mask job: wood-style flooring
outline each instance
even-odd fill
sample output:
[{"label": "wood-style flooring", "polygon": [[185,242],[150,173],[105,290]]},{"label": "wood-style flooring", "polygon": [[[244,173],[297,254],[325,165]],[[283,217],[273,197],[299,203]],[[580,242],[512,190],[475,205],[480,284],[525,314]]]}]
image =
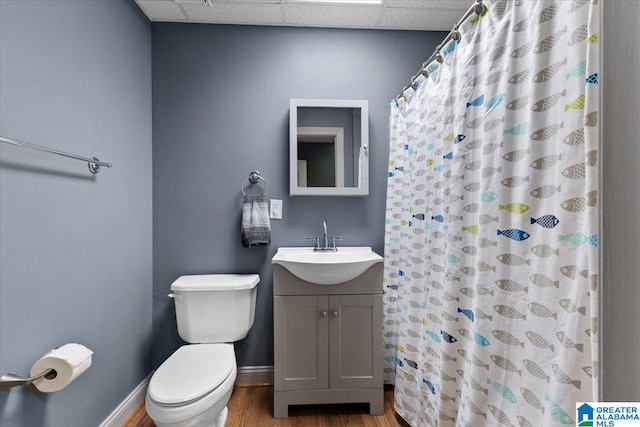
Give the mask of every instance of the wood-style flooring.
[{"label": "wood-style flooring", "polygon": [[[384,398],[384,415],[376,416],[369,415],[369,404],[311,405],[289,406],[289,419],[273,419],[273,386],[241,386],[235,388],[228,405],[229,413],[226,427],[329,427],[352,426],[375,427],[408,427],[407,423],[395,414],[393,407],[393,389],[385,389]],[[155,427],[142,405],[138,409],[122,427]]]}]

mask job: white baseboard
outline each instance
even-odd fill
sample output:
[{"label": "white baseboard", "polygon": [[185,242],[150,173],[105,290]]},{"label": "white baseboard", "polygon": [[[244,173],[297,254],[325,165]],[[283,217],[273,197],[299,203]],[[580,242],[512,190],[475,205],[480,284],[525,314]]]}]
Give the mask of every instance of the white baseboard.
[{"label": "white baseboard", "polygon": [[147,387],[153,372],[152,372],[121,402],[105,420],[101,423],[99,427],[121,427],[127,419],[145,399]]},{"label": "white baseboard", "polygon": [[[145,399],[147,387],[153,372],[152,372],[121,402],[105,420],[101,423],[99,427],[120,427],[135,410]],[[238,367],[237,377],[235,383],[236,385],[251,384],[274,384],[273,374],[274,370],[273,366],[246,366],[244,367]]]},{"label": "white baseboard", "polygon": [[236,385],[253,384],[274,384],[274,366],[245,366],[243,367],[238,367],[237,377],[235,383]]}]

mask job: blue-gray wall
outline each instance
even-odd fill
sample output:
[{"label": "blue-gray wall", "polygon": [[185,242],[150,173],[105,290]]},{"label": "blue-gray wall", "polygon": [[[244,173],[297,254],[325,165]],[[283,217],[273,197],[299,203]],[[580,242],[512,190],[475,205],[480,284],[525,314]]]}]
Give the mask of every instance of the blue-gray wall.
[{"label": "blue-gray wall", "polygon": [[637,77],[640,73],[640,53],[636,45],[640,35],[637,19],[640,14],[640,2],[634,1],[602,1],[603,23],[600,46],[602,83],[601,164],[603,175],[601,194],[603,244],[602,248],[601,313],[601,401],[640,401],[640,312],[638,308],[640,304],[640,230],[638,223],[640,208],[640,170],[638,166],[640,155],[637,120],[640,109],[640,87],[637,82]]},{"label": "blue-gray wall", "polygon": [[151,25],[132,2],[116,0],[88,1],[0,1],[0,9],[0,135],[112,162],[114,166],[92,177],[84,163],[0,143],[0,375],[11,371],[27,376],[33,363],[51,348],[70,342],[82,343],[95,352],[92,367],[64,390],[44,395],[31,388],[16,388],[8,393],[0,393],[0,426],[97,426],[151,371],[152,226]]},{"label": "blue-gray wall", "polygon": [[[114,167],[92,177],[81,163],[0,144],[0,374],[12,371],[26,375],[35,359],[51,348],[75,340],[95,350],[93,367],[62,392],[46,395],[27,388],[0,394],[0,426],[96,426],[156,366],[179,344],[172,305],[165,299],[170,283],[181,274],[228,272],[259,272],[262,278],[255,325],[248,339],[238,345],[239,365],[268,365],[272,363],[271,257],[278,245],[307,245],[306,236],[319,234],[321,220],[327,219],[332,233],[346,236],[349,245],[369,245],[382,252],[389,102],[442,38],[442,33],[396,32],[161,24],[153,24],[153,68],[151,62],[151,26],[132,2],[113,0],[75,1],[0,1],[0,135],[113,161]],[[624,112],[637,111],[637,89],[632,72],[608,80],[624,59],[623,70],[639,70],[638,56],[617,48],[632,40],[617,24],[639,8],[632,2],[608,2],[604,8],[604,72],[603,204],[617,209],[604,209],[603,354],[604,400],[638,400],[638,372],[627,369],[638,357],[637,321],[629,321],[637,300],[637,229],[629,212],[637,212],[638,169],[633,165],[635,131]],[[371,196],[363,198],[288,197],[288,98],[336,98],[369,99],[371,115]],[[271,248],[242,249],[239,240],[240,184],[252,169],[260,169],[269,184],[268,197],[284,199],[284,221],[273,221],[273,242]],[[153,71],[154,191],[153,218],[155,277],[152,282],[151,76]]]},{"label": "blue-gray wall", "polygon": [[[225,273],[257,273],[261,276],[255,323],[248,337],[236,345],[239,366],[259,366],[273,364],[272,256],[278,246],[309,246],[306,237],[320,235],[322,221],[326,220],[331,234],[345,236],[344,245],[367,245],[382,254],[383,246],[390,100],[398,94],[445,34],[440,33],[178,24],[153,24],[154,244],[154,339],[153,364],[157,367],[181,342],[176,331],[173,303],[166,296],[173,280],[184,274]],[[370,195],[364,198],[288,197],[288,127],[290,98],[363,99],[370,101]],[[243,249],[240,241],[241,184],[252,170],[259,170],[268,184],[267,198],[283,199],[284,220],[272,220],[272,242],[270,247]]]}]

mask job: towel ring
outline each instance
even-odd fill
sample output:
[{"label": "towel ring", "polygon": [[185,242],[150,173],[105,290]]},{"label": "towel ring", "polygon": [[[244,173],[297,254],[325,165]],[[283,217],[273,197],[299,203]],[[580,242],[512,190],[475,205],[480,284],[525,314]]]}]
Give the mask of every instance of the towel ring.
[{"label": "towel ring", "polygon": [[264,186],[265,186],[262,196],[266,195],[267,188],[267,184],[263,177],[261,176],[259,171],[252,171],[248,177],[242,182],[241,189],[243,195],[245,196],[247,195],[244,190],[244,186],[247,181],[250,181],[250,183],[255,184],[259,182],[260,181],[264,182]]}]

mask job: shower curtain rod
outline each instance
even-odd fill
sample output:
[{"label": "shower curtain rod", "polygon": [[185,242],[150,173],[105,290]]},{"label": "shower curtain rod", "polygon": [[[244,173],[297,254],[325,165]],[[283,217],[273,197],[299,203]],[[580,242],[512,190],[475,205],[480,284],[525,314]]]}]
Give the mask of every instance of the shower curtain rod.
[{"label": "shower curtain rod", "polygon": [[476,0],[474,3],[454,26],[453,28],[436,48],[432,54],[422,65],[420,71],[411,77],[411,83],[403,88],[402,93],[392,100],[392,102],[397,102],[402,98],[404,98],[404,92],[409,88],[416,89],[415,80],[421,75],[428,77],[429,73],[426,68],[435,60],[442,64],[443,59],[439,51],[451,40],[459,41],[461,39],[461,35],[458,29],[465,21],[475,13],[477,15],[482,15],[485,11],[485,7],[482,0]]},{"label": "shower curtain rod", "polygon": [[111,168],[113,163],[100,161],[97,157],[88,158],[72,154],[49,148],[36,145],[0,136],[0,142],[6,143],[21,147],[43,152],[53,154],[86,162],[91,173],[96,174],[99,172],[101,166]]}]

